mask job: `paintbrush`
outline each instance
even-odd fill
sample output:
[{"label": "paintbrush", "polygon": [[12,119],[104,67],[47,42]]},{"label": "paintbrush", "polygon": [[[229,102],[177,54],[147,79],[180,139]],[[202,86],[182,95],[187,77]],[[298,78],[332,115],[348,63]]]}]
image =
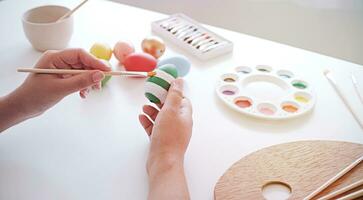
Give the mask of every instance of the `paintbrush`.
[{"label": "paintbrush", "polygon": [[327,200],[332,199],[337,196],[348,192],[348,191],[353,190],[363,185],[363,180],[359,180],[359,181],[353,183],[349,185],[338,190],[328,194],[327,195],[320,198],[317,200]]},{"label": "paintbrush", "polygon": [[353,76],[353,72],[351,75],[351,79],[354,86],[354,88],[362,104],[363,104],[363,97],[358,88],[358,83],[354,75]]},{"label": "paintbrush", "polygon": [[56,22],[59,22],[66,18],[70,16],[82,6],[87,2],[88,2],[88,0],[84,0],[74,8],[73,9],[69,11],[58,19]]},{"label": "paintbrush", "polygon": [[363,122],[361,122],[358,116],[354,110],[350,105],[348,101],[345,97],[345,96],[339,88],[337,84],[330,71],[329,70],[325,70],[324,73],[325,76],[333,87],[338,95],[342,100],[351,113],[355,119],[359,124],[361,127],[362,129],[363,127]]},{"label": "paintbrush", "polygon": [[[91,71],[95,71],[93,70],[83,70],[63,69],[50,69],[32,68],[18,68],[17,71],[20,72],[34,73],[45,74],[78,74]],[[137,76],[150,77],[155,75],[157,73],[153,71],[149,72],[127,71],[104,71],[102,72],[106,75],[115,76]]]},{"label": "paintbrush", "polygon": [[[333,183],[346,174],[358,165],[363,161],[363,156],[360,157],[345,168],[337,174],[322,185],[302,200],[310,200]],[[329,74],[329,71],[328,72]],[[325,75],[325,72],[324,73]]]}]

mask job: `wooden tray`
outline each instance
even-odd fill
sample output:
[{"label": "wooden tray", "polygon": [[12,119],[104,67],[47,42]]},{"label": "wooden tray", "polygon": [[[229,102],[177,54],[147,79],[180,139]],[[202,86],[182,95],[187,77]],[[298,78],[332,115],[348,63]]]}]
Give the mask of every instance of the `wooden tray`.
[{"label": "wooden tray", "polygon": [[[301,141],[296,142],[281,144],[262,149],[246,156],[231,166],[218,181],[215,187],[214,196],[216,200],[229,200],[254,199],[252,200],[264,199],[262,192],[262,187],[267,184],[273,182],[281,182],[287,184],[291,189],[291,195],[288,199],[302,199],[320,186],[354,161],[363,155],[363,145],[354,143],[330,141]],[[350,184],[363,179],[363,164],[361,163],[348,173],[318,195],[315,199],[337,190]]]}]

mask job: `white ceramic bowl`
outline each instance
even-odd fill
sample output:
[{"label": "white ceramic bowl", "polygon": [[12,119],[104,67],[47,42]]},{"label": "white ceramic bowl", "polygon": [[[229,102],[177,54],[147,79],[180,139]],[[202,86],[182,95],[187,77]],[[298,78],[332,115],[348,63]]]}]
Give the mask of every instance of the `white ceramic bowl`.
[{"label": "white ceramic bowl", "polygon": [[72,16],[69,17],[59,22],[55,22],[71,9],[65,8],[67,7],[52,5],[48,5],[34,8],[25,12],[22,19],[23,27],[24,31],[27,38],[32,45],[35,49],[41,51],[62,49],[66,48],[71,38],[73,31],[73,20]]}]

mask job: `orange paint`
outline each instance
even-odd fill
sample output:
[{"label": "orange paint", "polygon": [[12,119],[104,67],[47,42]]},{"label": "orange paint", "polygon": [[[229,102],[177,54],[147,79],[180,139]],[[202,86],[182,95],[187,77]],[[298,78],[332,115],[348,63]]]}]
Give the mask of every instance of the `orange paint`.
[{"label": "orange paint", "polygon": [[285,105],[281,108],[283,108],[283,110],[287,111],[285,112],[293,113],[298,111],[298,108],[292,105]]},{"label": "orange paint", "polygon": [[253,104],[248,100],[239,100],[235,101],[235,103],[238,107],[245,108],[249,107]]}]

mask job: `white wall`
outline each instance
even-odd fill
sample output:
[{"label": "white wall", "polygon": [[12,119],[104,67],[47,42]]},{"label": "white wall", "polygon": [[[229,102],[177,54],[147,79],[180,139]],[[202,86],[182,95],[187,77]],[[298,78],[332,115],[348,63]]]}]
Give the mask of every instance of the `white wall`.
[{"label": "white wall", "polygon": [[297,47],[313,51],[323,54],[357,63],[363,64],[363,0],[223,0],[186,0],[182,1],[162,0],[113,0],[119,2],[165,13],[169,14],[173,13],[182,12],[201,22],[217,26],[275,41]]}]

